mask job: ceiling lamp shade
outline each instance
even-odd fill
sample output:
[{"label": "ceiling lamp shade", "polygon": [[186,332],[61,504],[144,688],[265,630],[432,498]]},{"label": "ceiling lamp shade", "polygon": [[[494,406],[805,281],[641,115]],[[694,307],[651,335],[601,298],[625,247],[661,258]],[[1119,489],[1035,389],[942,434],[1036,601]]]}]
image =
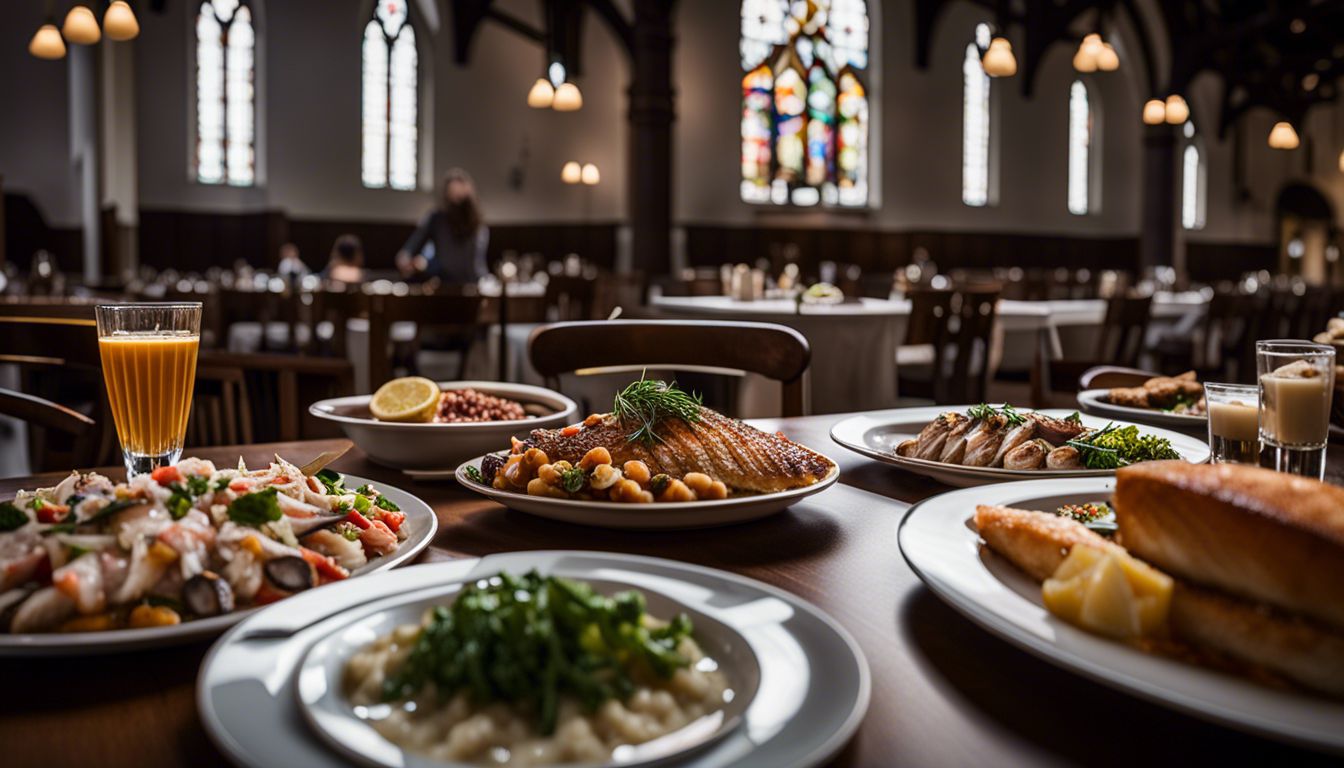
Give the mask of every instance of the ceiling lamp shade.
[{"label": "ceiling lamp shade", "polygon": [[63,58],[66,54],[66,47],[59,31],[54,24],[47,23],[41,26],[34,35],[28,47],[30,54],[40,59],[51,60],[57,60]]},{"label": "ceiling lamp shade", "polygon": [[529,107],[541,109],[550,108],[553,104],[555,93],[554,89],[550,82],[544,78],[538,78],[529,91],[527,97],[527,103]]},{"label": "ceiling lamp shade", "polygon": [[582,177],[582,170],[580,164],[575,161],[569,161],[564,164],[561,175],[562,181],[567,184],[580,184]]},{"label": "ceiling lamp shade", "polygon": [[114,0],[109,6],[103,18],[103,31],[110,40],[117,41],[129,41],[138,36],[140,29],[138,22],[132,9],[125,0]]},{"label": "ceiling lamp shade", "polygon": [[1073,59],[1073,65],[1076,71],[1084,73],[1094,72],[1099,68],[1098,59],[1104,47],[1100,34],[1096,33],[1090,33],[1084,37]]},{"label": "ceiling lamp shade", "polygon": [[97,20],[90,9],[83,5],[73,5],[69,11],[64,21],[62,33],[67,41],[74,44],[87,45],[96,44],[101,38],[101,32]]},{"label": "ceiling lamp shade", "polygon": [[1173,94],[1167,97],[1165,104],[1165,119],[1168,124],[1177,125],[1183,124],[1189,119],[1190,113],[1188,105],[1181,95]]},{"label": "ceiling lamp shade", "polygon": [[555,110],[565,112],[580,110],[583,104],[581,92],[575,84],[570,82],[561,83],[556,89],[552,106]]},{"label": "ceiling lamp shade", "polygon": [[1112,45],[1108,43],[1104,43],[1101,50],[1097,55],[1096,60],[1097,69],[1106,72],[1116,71],[1120,65],[1118,54]]},{"label": "ceiling lamp shade", "polygon": [[1275,124],[1271,130],[1268,139],[1268,143],[1271,148],[1289,150],[1296,149],[1300,143],[1299,137],[1292,125],[1284,120]]},{"label": "ceiling lamp shade", "polygon": [[1166,105],[1161,99],[1151,99],[1145,103],[1142,113],[1142,118],[1144,123],[1150,125],[1159,125],[1166,121]]},{"label": "ceiling lamp shade", "polygon": [[599,169],[593,163],[587,163],[582,168],[582,172],[581,179],[583,184],[591,186],[596,185],[600,182],[600,176]]},{"label": "ceiling lamp shade", "polygon": [[1012,51],[1011,43],[1003,36],[993,38],[982,59],[982,67],[986,75],[993,77],[1009,77],[1015,75],[1017,71],[1017,63]]}]

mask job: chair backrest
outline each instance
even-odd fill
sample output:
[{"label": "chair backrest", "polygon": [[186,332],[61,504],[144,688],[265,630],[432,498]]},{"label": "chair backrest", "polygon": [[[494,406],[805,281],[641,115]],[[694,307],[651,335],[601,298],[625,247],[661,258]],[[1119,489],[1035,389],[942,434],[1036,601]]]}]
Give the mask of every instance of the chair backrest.
[{"label": "chair backrest", "polygon": [[547,307],[556,309],[556,318],[561,321],[587,320],[592,318],[596,289],[596,278],[568,275],[553,275],[549,276],[546,291]]},{"label": "chair backrest", "polygon": [[[1255,317],[1258,301],[1256,296],[1232,291],[1217,291],[1208,303],[1200,336],[1195,347],[1194,364],[1199,371],[1216,371],[1232,380],[1229,362],[1239,368],[1244,368],[1246,357],[1243,353],[1255,330]],[[1236,376],[1244,377],[1248,371],[1236,370]]]},{"label": "chair backrest", "polygon": [[234,366],[204,364],[198,365],[185,445],[192,447],[247,445],[253,442],[253,416],[245,369]]},{"label": "chair backrest", "polygon": [[56,367],[75,366],[88,369],[101,370],[93,304],[57,302],[25,301],[21,302],[0,302],[0,362]]},{"label": "chair backrest", "polygon": [[0,388],[0,414],[22,421],[30,427],[30,472],[43,472],[75,468],[85,469],[98,463],[99,442],[96,422],[92,418],[48,400],[33,395]]},{"label": "chair backrest", "polygon": [[940,402],[960,403],[965,402],[976,403],[985,401],[989,368],[989,353],[992,342],[991,337],[996,317],[1000,289],[998,285],[970,286],[958,289],[954,308],[957,312],[958,324],[955,338],[956,356],[953,362],[951,378],[946,381],[945,396]]},{"label": "chair backrest", "polygon": [[1142,351],[1150,320],[1152,301],[1152,295],[1134,296],[1118,295],[1109,299],[1099,341],[1098,357],[1093,359],[1112,361],[1118,365],[1134,367]]},{"label": "chair backrest", "polygon": [[950,290],[919,287],[910,289],[907,295],[911,303],[910,314],[903,346],[934,344],[940,340],[949,338],[948,330],[955,293]]},{"label": "chair backrest", "polygon": [[[294,440],[315,436],[305,429],[305,422],[312,423],[317,419],[304,420],[308,404],[317,399],[352,394],[354,389],[354,368],[347,359],[301,355],[231,353],[204,349],[200,354],[198,368],[208,400],[217,385],[224,384],[236,394],[237,438],[244,443],[251,439],[261,442]],[[239,389],[236,377],[216,372],[235,371],[241,374],[243,385]],[[228,439],[221,412],[219,437],[210,439]],[[218,396],[223,409],[226,388],[220,385]],[[242,419],[250,414],[250,427],[244,427]]]},{"label": "chair backrest", "polygon": [[[353,318],[367,317],[369,309],[369,297],[358,290],[350,291],[325,289],[314,291],[308,295],[310,301],[308,315],[310,351],[345,358],[347,350],[347,321]],[[330,323],[332,335],[328,347],[320,339],[319,328],[322,323]]]},{"label": "chair backrest", "polygon": [[782,416],[797,416],[805,413],[803,376],[810,362],[810,348],[805,337],[789,327],[767,323],[698,321],[619,320],[557,323],[537,328],[528,340],[531,365],[555,387],[561,374],[590,369],[636,367],[676,369],[717,368],[756,373],[781,383]]},{"label": "chair backrest", "polygon": [[428,294],[390,295],[374,295],[369,297],[369,386],[374,389],[392,378],[393,368],[390,350],[391,325],[398,322],[414,322],[421,333],[425,328],[473,328],[480,322],[481,297],[470,290],[453,289],[449,291]]},{"label": "chair backrest", "polygon": [[1090,389],[1100,389],[1121,388],[1141,386],[1146,381],[1157,376],[1156,373],[1135,368],[1107,365],[1098,365],[1085,370],[1079,377],[1078,387],[1079,391]]}]

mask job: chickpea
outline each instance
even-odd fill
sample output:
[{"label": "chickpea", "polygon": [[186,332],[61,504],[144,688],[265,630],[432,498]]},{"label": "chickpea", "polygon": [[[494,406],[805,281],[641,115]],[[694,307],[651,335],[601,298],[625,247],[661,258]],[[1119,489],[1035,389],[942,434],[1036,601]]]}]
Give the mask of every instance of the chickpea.
[{"label": "chickpea", "polygon": [[562,460],[551,463],[552,465],[557,472],[562,472],[567,471],[573,468],[573,465],[567,461]]},{"label": "chickpea", "polygon": [[585,470],[591,470],[596,466],[602,464],[612,464],[612,459],[611,454],[607,448],[599,446],[589,450],[579,462],[579,467]]},{"label": "chickpea", "polygon": [[173,625],[180,624],[181,618],[177,612],[167,606],[152,606],[143,604],[135,607],[130,613],[128,623],[131,628],[138,628]]},{"label": "chickpea", "polygon": [[703,492],[697,492],[697,496],[701,499],[706,500],[716,500],[728,498],[728,490],[725,484],[721,481],[716,481],[712,482],[708,488]]},{"label": "chickpea", "polygon": [[534,475],[537,469],[541,466],[549,463],[549,460],[544,451],[536,448],[530,448],[524,455],[524,462],[528,468],[529,476]]},{"label": "chickpea", "polygon": [[631,460],[624,463],[623,468],[623,472],[624,476],[646,487],[650,482],[651,476],[649,468],[643,461],[637,460]]},{"label": "chickpea", "polygon": [[594,413],[587,416],[582,423],[584,426],[591,427],[596,425],[602,421],[602,416],[599,414]]},{"label": "chickpea", "polygon": [[560,471],[556,464],[545,464],[538,468],[537,474],[537,478],[550,485],[558,486],[561,482]]},{"label": "chickpea", "polygon": [[548,483],[538,476],[527,483],[527,494],[533,496],[540,496],[556,498],[569,498],[569,495],[562,489]]},{"label": "chickpea", "polygon": [[500,473],[507,484],[516,488],[525,487],[530,477],[523,466],[524,456],[519,454],[509,457],[501,473]]},{"label": "chickpea", "polygon": [[649,503],[653,501],[652,494],[640,488],[639,484],[630,479],[621,479],[611,486],[609,492],[611,501],[626,503]]},{"label": "chickpea", "polygon": [[696,472],[686,473],[683,480],[686,485],[699,496],[703,495],[709,488],[713,481],[709,476],[703,473]]},{"label": "chickpea", "polygon": [[666,489],[658,496],[658,500],[664,502],[688,502],[696,500],[696,493],[682,481],[674,479],[667,484]]},{"label": "chickpea", "polygon": [[603,490],[609,488],[622,479],[622,472],[609,464],[599,464],[593,470],[589,481],[592,488],[596,490]]}]

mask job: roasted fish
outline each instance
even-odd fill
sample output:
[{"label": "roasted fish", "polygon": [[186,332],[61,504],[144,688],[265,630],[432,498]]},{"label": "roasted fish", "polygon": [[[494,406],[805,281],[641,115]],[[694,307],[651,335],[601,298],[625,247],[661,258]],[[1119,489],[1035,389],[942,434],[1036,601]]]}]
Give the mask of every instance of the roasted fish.
[{"label": "roasted fish", "polygon": [[777,492],[811,485],[825,478],[835,466],[829,459],[776,433],[767,433],[703,407],[699,411],[699,420],[692,423],[670,416],[656,424],[657,439],[648,441],[630,438],[640,425],[628,423],[613,413],[589,419],[578,429],[534,430],[525,442],[526,447],[540,448],[551,461],[567,461],[577,464],[591,448],[602,447],[609,449],[615,466],[631,460],[643,461],[653,474],[663,473],[679,478],[690,472],[704,473],[722,481],[734,490],[761,493]]}]

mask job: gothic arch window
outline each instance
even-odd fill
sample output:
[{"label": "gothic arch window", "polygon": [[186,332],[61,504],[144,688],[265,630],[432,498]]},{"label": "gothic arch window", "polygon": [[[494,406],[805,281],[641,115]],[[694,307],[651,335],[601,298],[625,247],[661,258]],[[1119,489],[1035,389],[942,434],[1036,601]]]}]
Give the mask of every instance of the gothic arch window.
[{"label": "gothic arch window", "polygon": [[1183,126],[1184,147],[1182,153],[1181,190],[1181,219],[1183,228],[1189,230],[1203,229],[1205,223],[1207,196],[1207,173],[1203,150],[1193,122],[1188,120]]},{"label": "gothic arch window", "polygon": [[361,178],[365,187],[411,190],[416,188],[418,176],[418,53],[414,26],[410,17],[409,0],[377,0],[372,16],[365,26],[362,41],[362,147]]},{"label": "gothic arch window", "polygon": [[866,74],[868,63],[869,25],[866,0],[742,0],[741,11],[740,57],[742,70],[741,153],[741,199],[751,203],[840,206],[854,207],[868,204],[870,103]]},{"label": "gothic arch window", "polygon": [[247,0],[204,0],[197,8],[195,28],[195,82],[196,88],[194,176],[199,183],[250,186],[256,184],[256,39],[253,12]]},{"label": "gothic arch window", "polygon": [[1077,215],[1095,213],[1099,208],[1095,192],[1099,187],[1098,160],[1100,156],[1096,139],[1096,107],[1093,93],[1082,80],[1075,80],[1070,87],[1068,107],[1069,118],[1068,137],[1068,176],[1067,199],[1069,213]]},{"label": "gothic arch window", "polygon": [[981,61],[991,39],[992,31],[988,24],[981,23],[976,26],[974,40],[967,45],[963,62],[963,163],[962,200],[966,205],[979,207],[990,204],[990,160],[991,132],[990,95],[991,81],[984,71]]}]

